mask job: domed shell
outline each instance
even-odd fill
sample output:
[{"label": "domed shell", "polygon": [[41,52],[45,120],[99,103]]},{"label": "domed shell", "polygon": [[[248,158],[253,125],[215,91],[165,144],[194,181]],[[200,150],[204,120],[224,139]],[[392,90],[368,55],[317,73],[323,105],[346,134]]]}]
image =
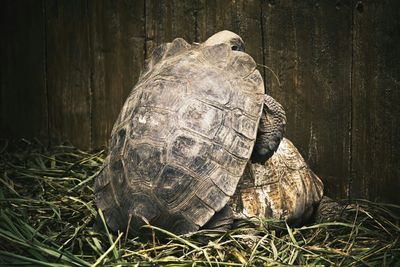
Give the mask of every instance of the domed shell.
[{"label": "domed shell", "polygon": [[127,99],[113,128],[110,144],[110,152],[95,183],[96,202],[98,207],[102,209],[110,229],[124,231],[130,226],[129,233],[143,234],[142,225],[149,223],[180,234],[197,230],[225,206],[234,192],[251,153],[256,138],[259,119],[261,114],[264,88],[262,79],[252,58],[244,52],[232,51],[230,46],[222,43],[210,46],[198,45],[190,45],[180,38],[158,47],[147,61],[139,81]]},{"label": "domed shell", "polygon": [[231,204],[237,216],[268,218],[287,220],[288,223],[294,226],[299,226],[309,221],[322,198],[323,192],[323,184],[319,177],[310,169],[301,155],[292,142],[285,138],[283,138],[276,152],[264,165],[258,164],[248,164],[242,178],[239,183],[237,191],[231,201]]}]

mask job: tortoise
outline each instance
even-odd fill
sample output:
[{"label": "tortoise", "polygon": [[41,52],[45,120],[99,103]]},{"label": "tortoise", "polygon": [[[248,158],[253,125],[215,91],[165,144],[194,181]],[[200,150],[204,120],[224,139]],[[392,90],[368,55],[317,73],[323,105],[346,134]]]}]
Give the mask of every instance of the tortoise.
[{"label": "tortoise", "polygon": [[273,154],[283,136],[286,120],[285,113],[281,105],[269,95],[264,94],[264,84],[255,62],[244,50],[244,41],[236,34],[229,31],[221,31],[212,36],[203,43],[191,45],[181,38],[177,38],[170,43],[163,44],[154,50],[152,56],[148,59],[136,85],[128,97],[112,130],[108,154],[100,172],[96,178],[94,188],[97,207],[102,210],[108,226],[114,231],[121,230],[140,236],[147,236],[142,225],[149,224],[160,227],[177,234],[182,234],[195,231],[203,227],[217,225],[223,222],[233,214],[227,203],[234,193],[248,161],[263,162]]},{"label": "tortoise", "polygon": [[231,199],[230,204],[234,211],[236,218],[250,217],[269,218],[280,220],[285,220],[290,225],[295,227],[300,226],[312,221],[317,212],[321,200],[323,196],[323,184],[321,180],[309,167],[297,149],[289,139],[283,138],[276,152],[269,158],[265,164],[253,163],[248,164],[236,190],[235,194]]}]

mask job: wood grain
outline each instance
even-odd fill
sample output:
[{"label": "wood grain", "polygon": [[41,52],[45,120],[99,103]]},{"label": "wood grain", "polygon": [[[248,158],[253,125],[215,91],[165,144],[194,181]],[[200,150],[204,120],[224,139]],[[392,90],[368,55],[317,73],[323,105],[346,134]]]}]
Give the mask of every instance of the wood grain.
[{"label": "wood grain", "polygon": [[179,37],[184,38],[187,42],[191,43],[197,40],[197,32],[196,21],[198,1],[165,0],[145,0],[146,16],[146,22],[145,26],[146,32],[146,42],[147,40],[146,48],[147,56],[159,45],[166,42],[170,42]]},{"label": "wood grain", "polygon": [[91,124],[92,140],[92,148],[106,147],[111,130],[116,119],[125,100],[137,81],[140,71],[143,66],[145,54],[145,33],[144,24],[145,20],[144,1],[137,1],[133,2],[125,1],[89,1],[90,35],[90,46],[92,98]]},{"label": "wood grain", "polygon": [[45,72],[45,49],[44,20],[43,6],[41,1],[29,1],[25,2],[17,1],[3,1],[1,4],[0,14],[1,24],[0,57],[2,63],[0,69],[0,137],[22,138],[38,138],[46,144],[48,137],[48,121]]},{"label": "wood grain", "polygon": [[287,135],[299,149],[306,160],[324,182],[326,187],[326,193],[334,197],[346,197],[348,192],[349,162],[350,93],[351,47],[351,37],[352,13],[350,5],[344,3],[339,7],[332,1],[277,1],[263,4],[264,26],[266,30],[265,40],[266,48],[265,63],[277,74],[279,81],[275,77],[271,71],[266,71],[267,91],[283,104],[287,113]]},{"label": "wood grain", "polygon": [[91,139],[91,96],[89,48],[89,35],[87,6],[85,1],[76,0],[66,1],[54,1],[50,0],[46,2],[46,25],[47,37],[46,41],[47,53],[47,82],[48,90],[49,130],[50,138],[54,144],[63,141],[67,141],[76,146],[86,149],[90,149]]},{"label": "wood grain", "polygon": [[399,47],[400,37],[400,1],[361,1],[354,6],[354,66],[352,92],[353,129],[352,134],[352,166],[353,180],[351,191],[353,197],[366,197],[383,201],[400,202],[399,192],[400,188],[400,79],[400,51]]},{"label": "wood grain", "polygon": [[229,30],[237,33],[239,26],[235,23],[238,19],[237,16],[236,3],[235,1],[223,0],[219,1],[207,0],[200,0],[199,3],[198,22],[199,30],[198,32],[199,36],[199,40],[202,42],[215,33],[222,30]]}]

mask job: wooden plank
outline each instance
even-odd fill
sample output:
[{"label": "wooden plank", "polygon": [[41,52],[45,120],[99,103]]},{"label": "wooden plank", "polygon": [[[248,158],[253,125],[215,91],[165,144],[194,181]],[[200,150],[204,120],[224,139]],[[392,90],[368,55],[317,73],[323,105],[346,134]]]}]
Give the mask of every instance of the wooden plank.
[{"label": "wooden plank", "polygon": [[110,0],[104,1],[90,0],[89,5],[91,55],[92,73],[92,95],[93,103],[91,120],[92,124],[92,144],[94,148],[106,146],[113,125],[127,96],[137,81],[144,62],[145,51],[144,6],[144,1],[116,1]]},{"label": "wooden plank", "polygon": [[353,108],[352,157],[352,170],[354,177],[352,188],[353,197],[366,197],[372,200],[377,198],[382,201],[388,201],[400,204],[400,170],[399,166],[400,160],[400,68],[400,52],[399,48],[400,38],[400,1],[359,1],[355,7],[354,12],[354,69],[352,90]]},{"label": "wooden plank", "polygon": [[216,1],[212,0],[200,0],[198,8],[199,12],[198,13],[197,23],[198,27],[199,41],[202,42],[215,33],[223,30],[227,30],[238,33],[239,28],[237,14],[237,5],[235,1],[225,0]]},{"label": "wooden plank", "polygon": [[263,1],[257,0],[245,0],[236,2],[236,7],[237,13],[236,20],[237,30],[236,28],[237,33],[241,36],[245,43],[246,54],[247,53],[252,56],[258,65],[258,69],[263,77],[265,83],[267,82],[265,74],[266,68],[261,65],[265,65],[265,46],[264,37],[266,33],[264,28],[263,13],[264,12],[263,5]]},{"label": "wooden plank", "polygon": [[198,10],[198,1],[165,0],[145,0],[146,16],[146,34],[147,46],[146,44],[147,57],[160,43],[170,42],[174,39],[179,37],[184,38],[187,42],[191,43],[197,40],[197,26],[196,18]]},{"label": "wooden plank", "polygon": [[48,140],[48,121],[44,63],[45,55],[44,19],[42,1],[6,1],[2,2],[1,15],[1,29],[2,37],[0,41],[0,57],[2,62],[0,72],[0,137],[11,138],[18,138],[22,137],[30,139],[38,138],[44,141]]},{"label": "wooden plank", "polygon": [[86,149],[90,148],[91,139],[90,114],[90,96],[91,92],[90,78],[87,3],[79,0],[63,1],[58,1],[48,0],[46,1],[47,57],[47,76],[49,107],[49,124],[50,136],[53,143],[58,143],[62,141],[69,141],[74,145],[81,148]]},{"label": "wooden plank", "polygon": [[351,8],[347,2],[342,1],[342,5],[338,5],[333,1],[303,1],[299,2],[286,0],[282,1],[264,2],[263,9],[266,48],[265,57],[265,62],[276,74],[279,78],[279,82],[270,71],[266,71],[267,91],[277,99],[285,107],[287,114],[287,137],[293,141],[312,168],[324,181],[326,194],[335,197],[346,197],[348,190],[349,162],[350,88],[351,54]]}]

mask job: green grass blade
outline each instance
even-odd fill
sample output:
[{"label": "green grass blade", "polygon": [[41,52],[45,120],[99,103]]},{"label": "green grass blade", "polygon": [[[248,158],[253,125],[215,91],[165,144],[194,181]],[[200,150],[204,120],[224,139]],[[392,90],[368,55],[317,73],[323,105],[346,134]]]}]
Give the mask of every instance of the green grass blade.
[{"label": "green grass blade", "polygon": [[107,255],[116,249],[116,246],[119,241],[123,235],[121,232],[117,238],[107,250],[104,254],[100,256],[97,260],[92,266],[93,267],[95,267],[102,263],[104,259],[105,259]]}]

